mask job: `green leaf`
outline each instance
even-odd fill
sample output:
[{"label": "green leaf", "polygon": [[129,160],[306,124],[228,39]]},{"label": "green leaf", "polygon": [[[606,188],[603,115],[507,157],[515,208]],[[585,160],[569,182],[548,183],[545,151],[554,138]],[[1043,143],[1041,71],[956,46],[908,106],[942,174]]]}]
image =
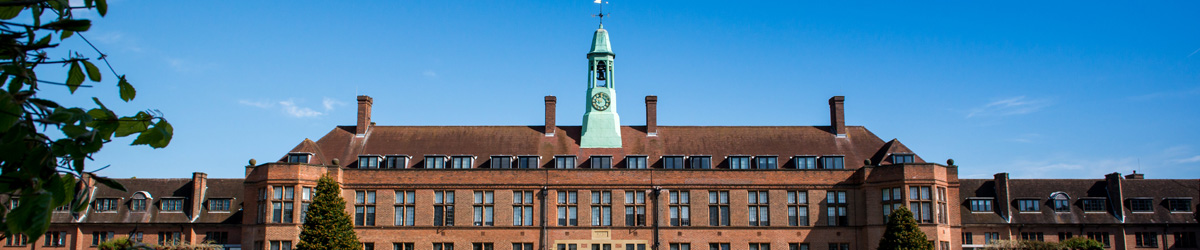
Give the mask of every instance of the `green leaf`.
[{"label": "green leaf", "polygon": [[136,95],[136,91],[134,87],[127,81],[124,75],[119,76],[119,80],[120,78],[118,85],[120,94],[120,98],[126,102],[128,102],[134,99]]},{"label": "green leaf", "polygon": [[91,81],[96,82],[100,82],[101,80],[102,75],[100,71],[95,65],[90,62],[86,60],[84,60],[80,62],[82,62],[86,70],[88,76]]},{"label": "green leaf", "polygon": [[15,100],[8,92],[0,90],[0,131],[8,131],[11,127],[17,123],[22,115],[23,111],[20,104],[15,101]]},{"label": "green leaf", "polygon": [[0,19],[9,20],[14,18],[19,15],[21,11],[26,7],[24,6],[5,6],[0,8]]},{"label": "green leaf", "polygon": [[86,31],[90,29],[91,24],[90,20],[84,19],[64,19],[45,24],[41,27],[56,30],[64,30],[77,32],[81,32]]},{"label": "green leaf", "polygon": [[115,134],[118,137],[124,137],[136,133],[140,133],[146,131],[149,126],[151,122],[147,120],[135,120],[136,118],[129,117],[125,117],[120,120],[116,129]]},{"label": "green leaf", "polygon": [[108,6],[106,0],[96,0],[96,7],[99,13],[102,17],[106,15]]},{"label": "green leaf", "polygon": [[50,206],[57,207],[67,204],[74,197],[74,187],[75,183],[73,175],[60,175],[56,174],[51,176],[44,188],[52,194],[53,200]]},{"label": "green leaf", "polygon": [[162,148],[167,146],[172,138],[173,134],[173,128],[165,119],[161,119],[158,123],[156,123],[145,131],[141,132],[132,144],[133,145],[148,145],[154,148]]},{"label": "green leaf", "polygon": [[83,6],[90,9],[93,5],[94,0],[84,0],[85,5]]},{"label": "green leaf", "polygon": [[71,93],[74,93],[79,87],[82,83],[85,77],[83,71],[80,66],[77,61],[72,63],[68,73],[68,78],[66,83],[68,86]]},{"label": "green leaf", "polygon": [[48,34],[45,36],[36,43],[38,45],[44,46],[49,44],[51,42],[51,38],[52,38],[51,34]]},{"label": "green leaf", "polygon": [[63,134],[67,136],[69,138],[74,138],[78,137],[87,133],[88,131],[85,127],[77,125],[69,125],[67,126],[63,126],[61,130],[62,130]]},{"label": "green leaf", "polygon": [[72,36],[74,33],[73,31],[65,30],[60,34],[60,41],[63,40],[64,40]]},{"label": "green leaf", "polygon": [[93,173],[88,173],[92,179],[96,180],[99,183],[122,192],[127,192],[127,189],[120,183],[106,177],[97,176]]},{"label": "green leaf", "polygon": [[6,217],[6,223],[9,233],[23,233],[29,236],[31,241],[34,241],[46,232],[50,222],[52,195],[44,191],[21,196],[21,201],[19,206],[11,211]]}]

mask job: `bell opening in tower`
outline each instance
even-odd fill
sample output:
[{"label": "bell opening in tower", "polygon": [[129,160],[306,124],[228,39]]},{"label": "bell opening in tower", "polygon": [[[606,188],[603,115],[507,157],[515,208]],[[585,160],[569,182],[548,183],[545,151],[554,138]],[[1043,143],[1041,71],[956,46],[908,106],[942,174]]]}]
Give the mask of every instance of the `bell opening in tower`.
[{"label": "bell opening in tower", "polygon": [[606,77],[607,70],[607,66],[605,61],[599,61],[596,67],[596,85],[599,87],[607,87],[607,75]]}]

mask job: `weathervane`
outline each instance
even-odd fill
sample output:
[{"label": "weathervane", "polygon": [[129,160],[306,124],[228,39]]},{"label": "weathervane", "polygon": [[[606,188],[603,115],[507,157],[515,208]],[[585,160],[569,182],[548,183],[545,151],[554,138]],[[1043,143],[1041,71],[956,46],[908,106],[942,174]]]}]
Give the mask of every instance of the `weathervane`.
[{"label": "weathervane", "polygon": [[603,11],[603,4],[604,4],[608,2],[602,2],[602,0],[595,0],[594,3],[599,4],[600,4],[600,12],[597,14],[592,16],[597,17],[598,17],[601,25],[603,24],[603,18],[606,16],[604,12]]}]

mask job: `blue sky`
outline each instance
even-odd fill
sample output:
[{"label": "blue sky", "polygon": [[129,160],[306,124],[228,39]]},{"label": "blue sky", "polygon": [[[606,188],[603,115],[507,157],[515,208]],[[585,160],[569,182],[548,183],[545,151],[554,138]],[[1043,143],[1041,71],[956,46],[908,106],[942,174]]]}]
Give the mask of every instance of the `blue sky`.
[{"label": "blue sky", "polygon": [[[957,160],[961,178],[989,178],[996,172],[1009,172],[1016,178],[1101,178],[1104,173],[1139,171],[1151,178],[1200,178],[1200,37],[1196,2],[845,2],[613,1],[604,8],[612,15],[605,20],[618,61],[620,114],[625,125],[644,125],[643,95],[658,95],[660,125],[828,125],[828,97],[846,95],[846,123],[865,126],[885,140],[898,138],[928,161]],[[372,1],[233,2],[112,0],[107,18],[90,15],[96,24],[85,35],[109,55],[114,67],[139,89],[136,101],[119,104],[113,79],[68,97],[65,89],[46,88],[42,95],[84,106],[96,95],[122,114],[157,108],[174,124],[176,134],[169,148],[128,147],[129,139],[110,143],[89,166],[113,165],[101,173],[115,177],[186,177],[197,171],[224,178],[242,177],[247,160],[274,161],[305,138],[318,139],[335,126],[354,124],[356,93],[375,97],[374,121],[383,125],[542,125],[542,95],[559,96],[558,124],[580,124],[584,102],[586,51],[597,23],[593,1]],[[43,76],[64,70],[43,66]],[[81,48],[78,40],[69,40],[64,48]]]}]

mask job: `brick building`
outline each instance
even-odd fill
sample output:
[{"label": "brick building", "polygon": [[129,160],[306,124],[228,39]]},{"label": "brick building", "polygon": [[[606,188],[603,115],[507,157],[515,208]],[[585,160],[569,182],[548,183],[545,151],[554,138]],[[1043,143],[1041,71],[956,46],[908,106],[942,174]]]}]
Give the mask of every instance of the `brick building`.
[{"label": "brick building", "polygon": [[1148,180],[1137,174],[1123,177],[1117,173],[1098,180],[1010,180],[1004,172],[991,179],[958,179],[957,166],[928,162],[896,139],[883,140],[862,126],[845,126],[842,96],[829,98],[830,126],[659,126],[656,121],[657,96],[644,97],[646,126],[622,126],[618,120],[614,58],[606,29],[597,29],[588,56],[587,110],[581,126],[558,126],[555,96],[545,97],[545,124],[533,126],[379,126],[372,123],[373,100],[359,95],[357,124],[335,127],[318,141],[304,140],[277,162],[246,166],[245,179],[206,179],[202,173],[191,179],[121,180],[131,191],[125,194],[98,188],[92,208],[80,215],[56,214],[54,227],[67,243],[42,248],[91,249],[91,243],[114,234],[137,234],[146,242],[177,238],[188,241],[219,238],[231,248],[289,249],[296,244],[304,213],[318,178],[328,174],[340,182],[360,240],[370,249],[423,250],[760,250],[875,249],[884,227],[890,209],[905,205],[914,211],[921,228],[938,249],[978,248],[995,239],[1028,239],[1054,241],[1073,236],[1092,237],[1108,243],[1112,249],[1195,248],[1197,225],[1194,200],[1200,199],[1200,180]]}]

